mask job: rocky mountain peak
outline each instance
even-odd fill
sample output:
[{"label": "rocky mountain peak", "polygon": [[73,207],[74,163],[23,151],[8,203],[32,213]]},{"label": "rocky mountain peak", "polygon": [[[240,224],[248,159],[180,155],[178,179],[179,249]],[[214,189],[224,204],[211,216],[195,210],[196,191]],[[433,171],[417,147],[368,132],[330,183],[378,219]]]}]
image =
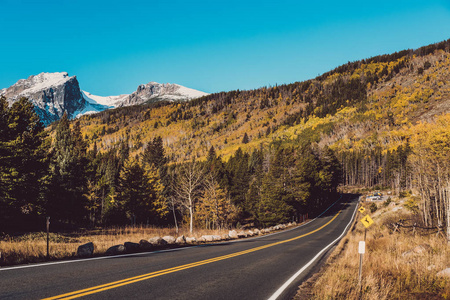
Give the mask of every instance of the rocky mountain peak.
[{"label": "rocky mountain peak", "polygon": [[9,103],[13,103],[22,97],[26,97],[35,105],[35,109],[44,124],[46,125],[61,118],[65,111],[71,119],[75,116],[77,111],[85,105],[85,101],[82,95],[76,76],[69,76],[67,72],[46,73],[44,72],[37,75],[30,76],[26,79],[22,79],[18,81],[10,87],[0,91],[0,95],[4,96]]},{"label": "rocky mountain peak", "polygon": [[46,73],[44,72],[37,75],[30,76],[26,79],[21,79],[9,88],[0,89],[0,96],[4,96],[10,104],[18,100],[22,97],[26,97],[35,105],[35,109],[44,124],[46,125],[61,118],[66,111],[70,119],[85,114],[94,113],[115,107],[135,105],[163,100],[176,101],[186,101],[203,96],[208,95],[207,93],[184,87],[180,85],[167,83],[161,84],[153,81],[146,84],[139,85],[136,91],[129,95],[125,94],[116,96],[97,96],[85,91],[81,90],[76,76],[71,76],[66,72]]}]

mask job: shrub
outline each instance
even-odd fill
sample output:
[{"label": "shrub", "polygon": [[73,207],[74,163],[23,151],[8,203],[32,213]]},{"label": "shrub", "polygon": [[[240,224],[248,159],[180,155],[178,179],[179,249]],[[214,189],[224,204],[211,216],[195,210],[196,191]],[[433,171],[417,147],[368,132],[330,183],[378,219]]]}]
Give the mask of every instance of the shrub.
[{"label": "shrub", "polygon": [[378,209],[378,208],[376,204],[374,203],[372,203],[369,208],[372,214],[373,213]]}]

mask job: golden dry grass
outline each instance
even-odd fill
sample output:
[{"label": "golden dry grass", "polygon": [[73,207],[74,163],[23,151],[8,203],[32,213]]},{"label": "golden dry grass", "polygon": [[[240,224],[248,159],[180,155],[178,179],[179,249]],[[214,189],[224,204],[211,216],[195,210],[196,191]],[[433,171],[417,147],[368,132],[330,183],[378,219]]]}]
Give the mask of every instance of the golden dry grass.
[{"label": "golden dry grass", "polygon": [[[361,290],[358,286],[359,257],[358,250],[358,242],[364,240],[364,227],[360,221],[361,214],[357,215],[357,220],[352,229],[340,243],[315,281],[308,292],[308,298],[315,299],[372,299],[376,300],[389,299],[450,299],[450,282],[449,278],[437,276],[437,272],[450,267],[450,253],[448,244],[444,238],[435,234],[422,235],[414,234],[409,230],[392,233],[392,227],[388,226],[392,221],[401,218],[411,218],[411,214],[404,209],[394,212],[390,209],[393,205],[389,207],[380,209],[372,215],[375,222],[368,230],[366,240],[366,253],[363,257],[363,266]],[[299,295],[306,292],[301,289],[295,299],[305,299]],[[420,253],[414,252],[413,248],[420,249],[428,249]],[[365,205],[368,212],[369,205]]]},{"label": "golden dry grass", "polygon": [[[198,229],[191,235],[188,228],[180,228],[178,235],[174,228],[136,227],[126,227],[124,228],[115,228],[100,230],[93,230],[84,232],[67,234],[68,235],[52,233],[50,235],[50,258],[52,260],[72,257],[76,253],[78,246],[89,242],[93,242],[95,247],[94,254],[99,255],[104,254],[109,247],[127,242],[133,242],[138,243],[142,239],[148,239],[152,237],[171,235],[175,237],[183,235],[199,238],[203,235],[221,235],[229,232],[226,230],[208,230]],[[0,240],[0,251],[1,255],[0,260],[1,265],[8,265],[42,261],[46,260],[47,247],[46,240],[46,233],[41,232],[24,235],[19,237],[6,237]]]}]

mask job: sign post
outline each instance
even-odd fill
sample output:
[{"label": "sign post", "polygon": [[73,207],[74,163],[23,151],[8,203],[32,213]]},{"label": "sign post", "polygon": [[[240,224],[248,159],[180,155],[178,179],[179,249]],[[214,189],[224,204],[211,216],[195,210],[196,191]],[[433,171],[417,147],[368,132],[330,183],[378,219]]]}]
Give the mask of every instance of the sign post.
[{"label": "sign post", "polygon": [[362,268],[363,256],[365,253],[365,241],[360,241],[359,243],[358,252],[360,255],[359,273],[359,287],[361,287],[362,275]]},{"label": "sign post", "polygon": [[47,259],[49,259],[49,229],[50,221],[50,217],[46,217],[46,222],[47,238]]},{"label": "sign post", "polygon": [[[359,243],[358,252],[360,256],[359,273],[359,284],[360,292],[361,294],[362,287],[361,282],[362,284],[362,270],[363,256],[365,253],[365,242],[366,238],[367,228],[371,226],[374,222],[370,216],[366,215],[360,220],[363,225],[364,225],[365,229],[364,236],[364,241],[360,241]],[[362,213],[366,210],[362,207],[358,210]]]}]

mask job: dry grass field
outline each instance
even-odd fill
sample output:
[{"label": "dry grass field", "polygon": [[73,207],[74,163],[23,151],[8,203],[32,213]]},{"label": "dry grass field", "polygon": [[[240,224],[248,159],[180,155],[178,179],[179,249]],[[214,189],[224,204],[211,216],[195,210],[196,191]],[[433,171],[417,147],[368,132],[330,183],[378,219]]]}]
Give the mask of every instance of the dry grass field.
[{"label": "dry grass field", "polygon": [[[397,200],[387,205],[378,202],[376,211],[371,213],[370,209],[371,203],[362,204],[374,221],[373,225],[368,228],[366,239],[366,252],[363,257],[362,282],[360,288],[358,279],[359,265],[358,242],[364,240],[364,225],[359,221],[363,215],[358,213],[355,223],[350,232],[341,241],[329,258],[321,271],[300,287],[295,299],[372,299],[376,300],[389,299],[450,299],[450,278],[438,275],[438,272],[450,267],[450,255],[449,246],[441,234],[437,235],[435,230],[421,230],[417,228],[414,233],[413,227],[406,227],[420,219],[404,207],[407,202]],[[395,224],[400,219],[404,220],[404,226],[395,231]]]},{"label": "dry grass field", "polygon": [[[133,242],[138,243],[142,239],[148,239],[152,237],[171,235],[175,237],[183,235],[196,237],[197,239],[203,235],[221,235],[229,232],[226,230],[221,231],[215,230],[196,230],[193,235],[189,235],[189,228],[180,228],[178,235],[175,229],[148,227],[127,227],[123,228],[113,228],[101,230],[94,230],[68,234],[64,234],[50,233],[50,259],[53,260],[67,258],[74,256],[79,245],[93,241],[95,248],[94,255],[102,255],[109,247],[127,242]],[[37,233],[32,233],[17,237],[3,237],[0,241],[0,262],[2,266],[7,265],[46,261],[47,247],[46,241],[47,235],[42,231]]]}]

